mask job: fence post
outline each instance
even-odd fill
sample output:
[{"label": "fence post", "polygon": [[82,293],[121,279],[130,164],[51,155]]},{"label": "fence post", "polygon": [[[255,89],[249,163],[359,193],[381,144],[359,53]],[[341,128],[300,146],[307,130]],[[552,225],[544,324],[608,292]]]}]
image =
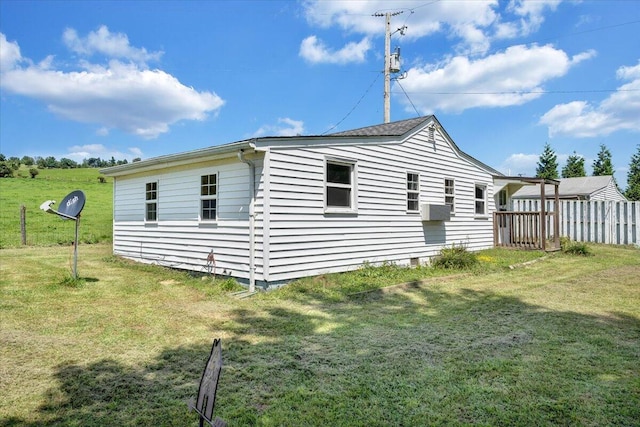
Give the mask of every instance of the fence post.
[{"label": "fence post", "polygon": [[20,220],[21,240],[21,244],[25,246],[27,241],[26,236],[26,207],[25,205],[21,205],[20,210]]}]

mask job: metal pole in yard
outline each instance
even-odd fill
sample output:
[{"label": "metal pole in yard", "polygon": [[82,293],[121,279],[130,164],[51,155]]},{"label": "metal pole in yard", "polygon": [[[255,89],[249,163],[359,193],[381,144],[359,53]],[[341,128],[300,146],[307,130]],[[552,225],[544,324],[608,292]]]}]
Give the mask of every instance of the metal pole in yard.
[{"label": "metal pole in yard", "polygon": [[78,278],[77,270],[77,266],[78,244],[78,237],[79,225],[80,217],[78,216],[75,220],[75,229],[74,250],[74,256],[73,273],[74,279]]},{"label": "metal pole in yard", "polygon": [[26,245],[26,240],[27,242],[26,235],[26,207],[25,205],[21,205],[20,210],[20,219],[21,239],[21,243],[22,245]]}]

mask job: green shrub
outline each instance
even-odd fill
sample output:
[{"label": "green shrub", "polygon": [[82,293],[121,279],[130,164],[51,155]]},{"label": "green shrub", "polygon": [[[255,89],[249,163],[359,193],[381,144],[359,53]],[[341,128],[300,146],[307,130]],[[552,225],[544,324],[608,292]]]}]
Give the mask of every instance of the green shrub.
[{"label": "green shrub", "polygon": [[571,241],[571,239],[567,237],[560,237],[560,243],[562,252],[569,254],[587,256],[592,255],[592,251],[586,243],[582,242],[577,242]]},{"label": "green shrub", "polygon": [[226,291],[235,291],[243,289],[234,278],[225,278],[221,280],[219,280],[215,283],[219,286],[221,290]]},{"label": "green shrub", "polygon": [[562,251],[565,251],[568,246],[572,243],[570,238],[565,236],[561,236],[563,237],[560,237],[560,246]]},{"label": "green shrub", "polygon": [[440,251],[440,255],[432,262],[434,267],[449,269],[465,269],[470,268],[478,264],[478,260],[476,254],[468,251],[466,247],[462,244],[458,245],[454,244],[450,247],[445,247]]},{"label": "green shrub", "polygon": [[0,177],[13,177],[13,171],[6,162],[0,162]]},{"label": "green shrub", "polygon": [[591,250],[586,243],[582,242],[571,242],[564,247],[563,248],[563,252],[569,254],[586,256],[593,255]]}]

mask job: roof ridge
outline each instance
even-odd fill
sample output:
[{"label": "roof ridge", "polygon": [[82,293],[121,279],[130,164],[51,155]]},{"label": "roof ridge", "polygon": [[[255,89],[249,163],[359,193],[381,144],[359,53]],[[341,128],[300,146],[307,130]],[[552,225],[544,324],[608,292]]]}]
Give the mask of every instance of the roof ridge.
[{"label": "roof ridge", "polygon": [[392,122],[379,124],[328,134],[326,136],[330,137],[349,136],[400,136],[422,123],[434,117],[433,115],[429,115]]}]

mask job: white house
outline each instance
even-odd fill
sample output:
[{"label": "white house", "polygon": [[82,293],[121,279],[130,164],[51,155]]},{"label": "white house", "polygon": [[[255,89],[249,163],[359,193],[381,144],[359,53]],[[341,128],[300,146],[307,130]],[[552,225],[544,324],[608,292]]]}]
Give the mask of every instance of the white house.
[{"label": "white house", "polygon": [[492,213],[495,209],[493,178],[500,173],[461,151],[433,115],[320,136],[263,137],[111,167],[100,172],[114,178],[113,253],[132,259],[196,271],[206,271],[207,256],[212,250],[215,255],[217,271],[262,288],[278,286],[293,279],[313,275],[357,269],[365,263],[393,262],[399,264],[426,263],[446,245],[463,242],[471,251],[493,247]]},{"label": "white house", "polygon": [[[620,192],[612,176],[608,175],[604,176],[595,176],[564,178],[559,179],[559,199],[564,200],[595,200],[618,201],[627,201],[626,197]],[[515,200],[527,199],[540,199],[540,189],[529,187],[524,187],[511,196]],[[552,187],[547,184],[545,193],[549,197],[553,197]]]}]

